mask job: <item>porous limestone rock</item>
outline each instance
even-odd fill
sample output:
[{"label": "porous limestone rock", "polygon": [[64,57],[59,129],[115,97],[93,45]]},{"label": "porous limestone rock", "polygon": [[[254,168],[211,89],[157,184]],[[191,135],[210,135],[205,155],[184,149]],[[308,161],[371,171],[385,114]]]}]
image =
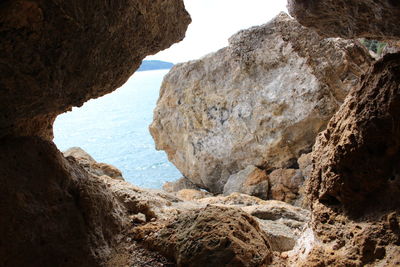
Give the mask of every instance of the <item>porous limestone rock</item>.
[{"label": "porous limestone rock", "polygon": [[306,29],[287,15],[282,13],[267,24],[241,31],[229,39],[229,46],[198,60],[175,65],[164,78],[150,131],[155,141],[157,149],[165,150],[170,161],[193,183],[214,193],[222,193],[224,186],[230,175],[234,174],[252,165],[269,170],[295,167],[297,158],[302,154],[310,151],[318,132],[323,129],[329,119],[339,107],[350,88],[355,85],[372,60],[366,50],[357,43],[336,39],[323,39],[313,31]]},{"label": "porous limestone rock", "polygon": [[400,2],[395,0],[297,0],[288,0],[288,9],[291,15],[297,19],[303,25],[309,27],[315,30],[320,34],[328,37],[357,38],[364,37],[379,40],[387,40],[400,39],[400,29],[399,25],[400,9]]},{"label": "porous limestone rock", "polygon": [[296,261],[296,266],[397,266],[399,262],[400,244],[400,213],[399,209],[400,179],[400,130],[400,53],[396,54],[388,54],[374,64],[357,87],[353,89],[340,109],[331,120],[326,129],[318,137],[312,154],[314,167],[307,185],[307,196],[310,201],[312,212],[311,226],[317,241],[301,261],[296,256],[291,260]]},{"label": "porous limestone rock", "polygon": [[232,175],[228,178],[227,182],[224,187],[223,194],[228,195],[234,192],[238,192],[258,197],[262,199],[268,199],[268,192],[269,188],[268,177],[264,170],[263,170],[251,165],[237,173]]},{"label": "porous limestone rock", "polygon": [[111,92],[123,84],[139,66],[143,58],[168,47],[174,43],[183,39],[190,18],[184,7],[183,0],[166,1],[162,0],[146,1],[133,0],[97,1],[74,1],[4,0],[0,7],[0,138],[7,135],[27,135],[40,136],[47,139],[52,139],[52,123],[57,115],[71,109],[74,106],[80,106],[86,101]]},{"label": "porous limestone rock", "polygon": [[96,162],[90,155],[81,148],[77,147],[73,147],[63,152],[65,157],[71,157],[75,158],[84,169],[93,175],[100,176],[105,175],[111,177],[109,178],[124,180],[122,173],[119,169],[114,166],[110,164]]},{"label": "porous limestone rock", "polygon": [[380,207],[386,209],[390,207],[398,207],[400,190],[400,74],[400,53],[395,54],[388,54],[374,64],[363,80],[361,84],[350,93],[345,102],[329,123],[327,129],[318,136],[313,153],[313,160],[315,164],[308,188],[312,201],[320,201],[329,205],[343,206],[346,210],[361,213],[374,207]]},{"label": "porous limestone rock", "polygon": [[251,267],[266,266],[271,262],[272,254],[267,236],[263,232],[255,219],[251,216],[239,209],[211,206],[191,211],[181,214],[178,218],[156,232],[145,237],[144,242],[153,248],[161,251],[167,256],[176,260],[178,266],[198,267],[209,266],[246,266]]},{"label": "porous limestone rock", "polygon": [[199,199],[197,202],[209,205],[211,204],[218,206],[239,208],[250,215],[254,216],[259,223],[261,228],[268,237],[269,242],[273,251],[279,251],[279,252],[292,250],[306,227],[308,222],[310,221],[310,212],[302,208],[296,207],[284,202],[273,200],[264,201],[255,197],[237,193],[231,195],[226,197],[214,197]]}]

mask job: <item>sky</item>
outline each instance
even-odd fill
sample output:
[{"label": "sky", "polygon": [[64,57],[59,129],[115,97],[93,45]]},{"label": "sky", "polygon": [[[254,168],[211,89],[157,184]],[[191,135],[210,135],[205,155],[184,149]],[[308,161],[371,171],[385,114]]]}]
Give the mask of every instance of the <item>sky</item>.
[{"label": "sky", "polygon": [[252,26],[264,24],[273,18],[281,11],[287,12],[286,8],[287,0],[184,0],[186,9],[191,15],[192,21],[187,30],[185,39],[179,43],[175,44],[169,48],[152,56],[149,56],[145,59],[161,60],[176,63],[197,59],[207,54],[215,51],[228,45],[228,38],[240,30],[248,28]]}]

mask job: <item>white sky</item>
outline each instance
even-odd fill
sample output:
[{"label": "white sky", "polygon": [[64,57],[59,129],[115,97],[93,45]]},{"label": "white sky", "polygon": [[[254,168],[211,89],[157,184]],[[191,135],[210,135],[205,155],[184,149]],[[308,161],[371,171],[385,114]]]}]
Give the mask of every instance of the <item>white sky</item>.
[{"label": "white sky", "polygon": [[281,11],[287,12],[286,8],[287,0],[184,0],[186,9],[191,14],[192,22],[189,26],[184,40],[163,51],[155,55],[147,57],[146,59],[157,59],[177,63],[199,58],[209,53],[217,50],[228,45],[228,38],[239,30],[266,23]]}]

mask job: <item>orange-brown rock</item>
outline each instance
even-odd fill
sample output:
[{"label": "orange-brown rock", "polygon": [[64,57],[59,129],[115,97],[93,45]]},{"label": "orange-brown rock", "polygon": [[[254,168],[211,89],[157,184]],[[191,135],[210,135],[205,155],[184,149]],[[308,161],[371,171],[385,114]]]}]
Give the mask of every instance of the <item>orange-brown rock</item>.
[{"label": "orange-brown rock", "polygon": [[71,109],[72,106],[81,106],[85,101],[111,92],[124,83],[139,66],[144,57],[166,48],[183,38],[190,18],[184,7],[182,0],[130,1],[126,0],[104,1],[73,1],[7,0],[0,4],[0,138],[7,135],[27,135],[40,136],[48,139],[52,139],[52,123],[57,115]]},{"label": "orange-brown rock", "polygon": [[100,176],[105,175],[111,178],[115,179],[124,180],[122,173],[119,169],[114,166],[110,164],[104,163],[100,163],[95,160],[86,152],[82,149],[78,147],[73,147],[62,153],[67,157],[71,156],[76,159],[80,165],[82,167],[92,175]]},{"label": "orange-brown rock", "polygon": [[228,208],[213,206],[210,205],[199,210],[190,211],[181,215],[165,227],[152,234],[149,234],[144,241],[151,247],[161,251],[167,256],[176,260],[178,266],[192,267],[217,266],[252,266],[256,267],[261,266],[266,266],[271,262],[272,254],[267,237],[261,230],[259,225],[254,218],[239,209]]},{"label": "orange-brown rock", "polygon": [[308,247],[307,252],[303,254],[301,246],[295,249],[290,260],[297,266],[397,266],[399,261],[397,256],[400,252],[399,198],[400,190],[399,172],[400,160],[400,53],[387,55],[373,65],[358,87],[353,89],[336,115],[331,119],[326,130],[319,135],[313,151],[313,170],[307,186],[307,191],[313,213],[311,225],[314,233],[308,237],[300,238],[302,247]]},{"label": "orange-brown rock", "polygon": [[316,1],[312,0],[288,0],[288,9],[291,15],[296,18],[299,22],[305,26],[316,30],[319,34],[329,37],[356,38],[365,37],[373,39],[400,39],[400,29],[399,25],[400,9],[400,2],[393,0],[320,0]]},{"label": "orange-brown rock", "polygon": [[299,190],[302,185],[304,181],[304,177],[302,175],[300,170],[296,169],[277,169],[269,174],[270,190],[271,194],[270,198],[273,199],[282,201],[292,203],[299,197]]},{"label": "orange-brown rock", "polygon": [[400,53],[387,55],[373,66],[360,85],[352,91],[336,115],[331,119],[326,130],[318,136],[314,149],[313,156],[315,165],[308,189],[312,201],[319,201],[330,205],[343,207],[348,211],[362,213],[375,207],[398,207],[400,200],[398,196],[400,192],[400,66]]}]

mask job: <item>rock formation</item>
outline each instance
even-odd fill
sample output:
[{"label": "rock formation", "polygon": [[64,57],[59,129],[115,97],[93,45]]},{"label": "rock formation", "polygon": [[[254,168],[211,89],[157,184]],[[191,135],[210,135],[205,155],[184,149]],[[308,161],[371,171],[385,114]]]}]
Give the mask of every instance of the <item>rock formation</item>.
[{"label": "rock formation", "polygon": [[123,229],[129,222],[125,215],[123,206],[117,202],[112,194],[103,183],[90,175],[71,158],[65,159],[52,143],[36,137],[3,138],[0,144],[0,175],[1,179],[0,188],[1,201],[0,208],[0,266],[98,266],[99,262],[105,261],[112,251],[121,235]]},{"label": "rock formation", "polygon": [[303,25],[309,27],[315,30],[320,34],[327,37],[357,38],[364,37],[379,40],[395,40],[400,38],[399,18],[400,16],[400,2],[393,0],[321,0],[317,1],[309,0],[288,0],[288,9],[291,15],[297,19]]},{"label": "rock formation", "polygon": [[313,152],[314,162],[318,163],[314,168],[310,183],[309,190],[313,201],[320,201],[326,204],[343,206],[346,210],[351,211],[363,212],[376,206],[395,207],[399,204],[398,194],[400,193],[400,93],[400,53],[386,55],[383,59],[375,63],[360,85],[352,91],[340,109],[330,121],[326,130],[319,135]]},{"label": "rock formation", "polygon": [[203,266],[247,266],[252,267],[265,266],[270,263],[272,259],[272,255],[268,239],[254,218],[246,213],[238,209],[227,208],[215,206],[208,206],[202,209],[190,211],[181,215],[169,225],[159,230],[159,232],[148,236],[145,242],[149,243],[154,247],[170,257],[175,258],[178,266],[198,267]]},{"label": "rock formation", "polygon": [[155,140],[157,149],[165,150],[171,162],[193,183],[214,193],[221,193],[229,177],[251,165],[270,171],[277,168],[295,168],[297,159],[302,154],[310,151],[318,132],[322,130],[329,119],[339,107],[350,88],[355,86],[371,61],[365,49],[356,43],[337,39],[323,39],[314,32],[303,27],[287,15],[283,13],[267,24],[242,31],[231,37],[229,46],[198,60],[176,65],[164,78],[150,131]]},{"label": "rock formation", "polygon": [[[144,57],[166,48],[183,38],[190,19],[181,0],[164,1],[158,0],[148,2],[119,0],[113,1],[71,1],[5,0],[0,3],[0,191],[1,198],[0,211],[0,266],[102,266],[113,252],[129,219],[126,208],[112,193],[101,178],[88,173],[72,156],[65,159],[52,142],[52,123],[57,115],[82,104],[89,99],[101,96],[114,90],[125,82],[139,66]],[[100,164],[94,170],[113,176],[117,174],[115,169]]]},{"label": "rock formation", "polygon": [[[310,232],[302,237],[292,252],[290,262],[297,266],[398,266],[400,262],[400,215],[398,195],[400,191],[398,175],[400,163],[399,141],[400,113],[399,105],[400,93],[400,53],[386,55],[372,66],[358,85],[353,88],[340,109],[330,121],[326,129],[318,137],[312,153],[313,166],[307,186],[307,194],[313,215]],[[317,29],[322,34],[327,36],[362,37],[371,37],[382,40],[400,39],[398,29],[399,5],[393,1],[301,1],[290,1],[292,12],[303,24]],[[358,10],[364,13],[356,16]]]},{"label": "rock formation", "polygon": [[48,139],[52,139],[52,123],[57,115],[71,109],[74,106],[80,106],[89,99],[98,97],[111,92],[123,84],[139,66],[144,57],[159,51],[182,39],[190,19],[184,8],[183,1],[178,0],[168,1],[158,0],[149,2],[120,0],[112,1],[98,1],[89,3],[85,1],[32,1],[20,0],[16,1],[6,0],[0,6],[0,30],[1,34],[0,45],[0,138],[7,135],[25,136],[29,135],[38,136]]},{"label": "rock formation", "polygon": [[235,192],[238,192],[258,197],[262,199],[267,199],[268,197],[269,185],[268,176],[265,171],[251,165],[235,174],[231,175],[224,186],[224,190],[223,191],[224,195],[228,195]]},{"label": "rock formation", "polygon": [[[266,262],[271,262],[272,254],[292,250],[310,219],[310,213],[306,210],[278,201],[265,201],[249,195],[234,193],[228,196],[212,196],[208,193],[192,189],[184,189],[173,195],[160,190],[142,189],[134,186],[121,179],[115,179],[106,175],[98,175],[94,173],[92,179],[103,184],[114,197],[113,203],[120,208],[124,225],[130,225],[127,240],[121,248],[123,250],[134,245],[135,240],[140,244],[144,243],[148,248],[162,253],[180,266],[201,266],[214,255],[215,266],[230,266],[235,263],[239,266],[259,266]],[[87,169],[87,162],[82,158],[92,158],[86,152],[78,148],[74,148],[69,150],[67,159],[80,165],[83,169]],[[115,262],[117,256],[124,258],[130,256],[118,254],[112,258],[111,262]],[[120,265],[126,265],[129,261],[123,262],[118,261]]]},{"label": "rock formation", "polygon": [[106,175],[111,178],[116,179],[125,180],[122,176],[122,172],[114,166],[109,164],[104,163],[100,163],[96,161],[86,152],[82,149],[78,147],[73,147],[62,153],[66,157],[72,157],[76,159],[81,167],[82,167],[89,173],[93,175],[100,176]]}]

